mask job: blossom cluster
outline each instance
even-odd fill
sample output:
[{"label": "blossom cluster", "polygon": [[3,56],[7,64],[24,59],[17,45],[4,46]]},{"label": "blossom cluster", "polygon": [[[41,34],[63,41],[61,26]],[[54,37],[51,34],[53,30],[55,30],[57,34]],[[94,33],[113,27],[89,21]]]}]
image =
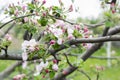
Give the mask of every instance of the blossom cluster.
[{"label": "blossom cluster", "polygon": [[[43,0],[42,2],[39,0],[32,0],[35,2],[24,4],[22,4],[18,2],[18,5],[10,4],[8,9],[5,11],[10,15],[15,18],[21,16],[25,15],[34,14],[34,17],[33,15],[29,16],[26,16],[21,19],[17,19],[16,22],[19,22],[23,24],[23,28],[27,30],[30,33],[34,35],[37,31],[38,32],[40,31],[35,27],[38,27],[44,29],[44,34],[39,42],[39,43],[34,39],[28,40],[30,41],[26,40],[22,43],[22,51],[23,66],[21,67],[26,68],[28,62],[26,61],[30,58],[28,57],[32,57],[35,55],[39,57],[39,56],[46,59],[45,60],[43,59],[40,63],[35,66],[36,71],[34,74],[35,77],[43,72],[49,73],[53,71],[55,72],[59,69],[57,60],[53,60],[53,64],[49,64],[46,60],[47,60],[46,54],[50,53],[49,52],[49,49],[57,49],[58,47],[59,46],[70,40],[82,38],[90,38],[90,32],[86,26],[80,23],[81,24],[72,24],[72,26],[69,22],[65,22],[64,19],[66,18],[65,12],[72,12],[74,8],[73,7],[71,4],[67,11],[61,7],[55,6],[51,6],[47,8],[44,6],[43,6],[46,2],[46,0]],[[82,46],[86,47],[84,48],[88,48],[92,45],[90,44],[83,43]],[[6,40],[10,41],[11,39],[7,34],[6,36]],[[59,0],[59,4],[60,2],[61,6],[63,6],[62,2],[63,1]],[[42,47],[42,45],[48,46],[46,47]],[[63,20],[61,20],[62,18]]]},{"label": "blossom cluster", "polygon": [[1,53],[1,49],[5,49],[6,47],[10,46],[10,45],[12,41],[12,36],[10,34],[6,34],[4,38],[0,39],[0,51]]},{"label": "blossom cluster", "polygon": [[27,65],[27,61],[28,57],[29,54],[39,50],[39,46],[37,42],[36,43],[35,39],[31,39],[30,41],[25,40],[22,44],[22,48],[23,52],[22,54],[22,58],[24,62],[23,63],[23,67],[24,69]]},{"label": "blossom cluster", "polygon": [[[72,25],[69,24],[64,22],[65,21],[59,20],[55,20],[57,21],[53,24],[48,26],[44,32],[44,35],[48,37],[50,38],[50,42],[49,43],[53,45],[57,43],[59,45],[60,45],[69,40],[81,38],[91,38],[92,36],[91,37],[90,32],[87,27],[82,24]],[[92,45],[90,44],[88,44],[84,43],[83,46],[85,46],[87,48]],[[53,35],[51,36],[47,36],[48,35]]]},{"label": "blossom cluster", "polygon": [[51,69],[48,65],[51,65],[47,62],[49,61],[43,62],[44,61],[40,62],[41,63],[35,66],[36,70],[36,73],[35,71],[34,76],[38,76],[40,73],[45,72],[45,75],[42,76],[45,76],[46,74],[50,74],[51,71],[56,71],[54,72],[58,71],[59,67],[58,68],[57,60],[53,60],[53,64],[52,65],[51,63],[52,67]]}]

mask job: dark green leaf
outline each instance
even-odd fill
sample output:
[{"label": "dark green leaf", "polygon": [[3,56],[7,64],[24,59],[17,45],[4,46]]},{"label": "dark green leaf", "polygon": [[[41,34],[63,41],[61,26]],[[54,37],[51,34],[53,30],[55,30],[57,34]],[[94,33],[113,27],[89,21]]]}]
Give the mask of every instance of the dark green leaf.
[{"label": "dark green leaf", "polygon": [[54,77],[55,73],[56,72],[52,71],[49,73],[50,78],[52,79]]}]

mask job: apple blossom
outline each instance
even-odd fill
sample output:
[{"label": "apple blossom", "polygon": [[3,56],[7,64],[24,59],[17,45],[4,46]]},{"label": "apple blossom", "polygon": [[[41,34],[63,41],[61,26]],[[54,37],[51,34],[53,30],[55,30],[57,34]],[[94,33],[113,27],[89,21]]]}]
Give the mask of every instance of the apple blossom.
[{"label": "apple blossom", "polygon": [[12,41],[12,39],[11,35],[7,34],[6,33],[5,38],[6,40],[11,41]]},{"label": "apple blossom", "polygon": [[54,71],[58,71],[58,69],[59,69],[57,64],[53,64],[52,68]]},{"label": "apple blossom", "polygon": [[22,56],[23,61],[26,61],[28,59],[28,55],[25,51],[24,53],[23,51]]},{"label": "apple blossom", "polygon": [[27,6],[23,5],[22,8],[23,11],[26,11],[27,10]]},{"label": "apple blossom", "polygon": [[59,38],[62,37],[63,33],[62,29],[58,28],[54,29],[51,30],[55,37]]},{"label": "apple blossom", "polygon": [[53,25],[58,26],[63,28],[65,25],[65,23],[61,20],[57,20],[55,24]]},{"label": "apple blossom", "polygon": [[45,62],[42,62],[38,65],[36,65],[36,71],[38,72],[34,73],[34,76],[36,76],[40,74],[42,70],[48,66],[48,62],[44,63]]},{"label": "apple blossom", "polygon": [[71,34],[68,34],[68,38],[69,40],[74,39],[76,38]]},{"label": "apple blossom", "polygon": [[25,74],[20,74],[15,76],[14,75],[13,80],[22,80],[25,76]]},{"label": "apple blossom", "polygon": [[26,50],[30,51],[28,50],[33,51],[34,51],[36,46],[37,46],[37,41],[36,43],[35,39],[31,39],[30,41],[25,40],[22,44],[22,50],[24,51],[28,51]]},{"label": "apple blossom", "polygon": [[67,29],[68,35],[73,33],[75,31],[71,28],[69,28]]},{"label": "apple blossom", "polygon": [[80,30],[80,25],[75,25],[75,27],[74,25],[75,29]]},{"label": "apple blossom", "polygon": [[29,21],[28,17],[24,17],[24,22],[28,22]]},{"label": "apple blossom", "polygon": [[25,69],[27,66],[27,61],[24,61],[22,64],[22,68]]},{"label": "apple blossom", "polygon": [[60,46],[63,42],[63,39],[62,38],[58,38],[57,42]]}]

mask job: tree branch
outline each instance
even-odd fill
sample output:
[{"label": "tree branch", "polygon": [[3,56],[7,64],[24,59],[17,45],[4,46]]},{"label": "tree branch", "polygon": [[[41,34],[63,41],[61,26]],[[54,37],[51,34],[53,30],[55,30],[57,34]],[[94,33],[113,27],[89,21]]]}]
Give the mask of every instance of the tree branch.
[{"label": "tree branch", "polygon": [[[82,55],[81,58],[83,61],[86,61],[95,51],[99,50],[103,43],[98,43],[93,45],[90,49],[89,49]],[[53,80],[62,80],[64,77],[68,76],[70,74],[75,71],[75,70],[78,69],[78,67],[69,67],[67,68],[62,72],[56,75]],[[109,29],[109,27],[105,28],[104,32],[104,31],[102,36],[104,36],[107,35],[107,33]],[[66,71],[66,74],[63,74],[64,71]],[[68,70],[70,70],[68,71]],[[67,71],[66,70],[67,70]]]},{"label": "tree branch", "polygon": [[[7,58],[5,54],[1,55],[0,56],[0,60],[21,60],[22,62],[22,57],[23,56],[14,54],[12,55],[8,54],[7,56]],[[35,60],[37,59],[40,59],[42,57],[35,56],[31,59],[26,60],[28,61]]]},{"label": "tree branch", "polygon": [[85,26],[88,26],[88,28],[95,28],[101,26],[105,24],[105,21],[102,21],[102,22],[94,24],[88,24],[84,23]]},{"label": "tree branch", "polygon": [[65,56],[67,62],[69,66],[73,67],[73,66],[70,62],[68,58],[67,54],[63,53]]},{"label": "tree branch", "polygon": [[[82,43],[96,43],[102,42],[113,41],[120,41],[120,36],[119,35],[115,35],[113,36],[107,36],[95,38],[84,38],[73,40],[69,40],[71,41],[66,42],[59,47],[58,49],[54,50],[49,50],[50,53],[53,54],[61,50],[68,48],[68,46],[69,46]],[[93,47],[96,48],[96,46]],[[96,45],[97,45],[98,44],[96,44]]]},{"label": "tree branch", "polygon": [[21,16],[13,19],[7,22],[0,26],[0,29],[4,27],[6,25],[15,20],[26,17],[31,16],[36,14],[29,14],[27,15]]},{"label": "tree branch", "polygon": [[[109,36],[94,38],[89,38],[91,39],[87,38],[83,38],[75,40],[71,40],[65,43],[66,44],[68,44],[70,46],[75,44],[84,43],[97,43],[101,42],[114,41],[120,41],[120,36],[118,35],[112,35],[114,36]],[[22,60],[22,59],[21,55],[17,55],[13,54],[15,55],[7,55],[7,57],[4,55],[0,55],[0,59],[3,60]],[[50,50],[48,51],[52,54],[54,54],[63,49],[68,48],[68,46],[67,46],[63,44],[64,45],[60,45],[62,46],[58,49],[56,50]],[[40,59],[40,57],[34,56],[31,60]],[[97,46],[100,46],[98,44],[91,46],[95,48],[93,49],[97,49],[96,45]],[[91,51],[93,52],[92,49]],[[31,59],[27,59],[29,60]]]},{"label": "tree branch", "polygon": [[0,79],[2,80],[8,76],[9,76],[10,73],[13,72],[16,67],[22,64],[21,60],[20,62],[17,62],[15,63],[11,66],[6,69],[2,72],[0,74]]},{"label": "tree branch", "polygon": [[[120,58],[120,56],[116,56],[108,58],[109,57],[101,56],[91,56],[88,58],[95,59],[105,60],[110,59],[111,60],[116,59],[116,60]],[[74,57],[78,56],[81,56],[81,54],[67,54],[65,55],[72,56],[76,56]]]},{"label": "tree branch", "polygon": [[11,25],[4,33],[1,37],[4,37],[15,25],[15,23],[12,23]]}]

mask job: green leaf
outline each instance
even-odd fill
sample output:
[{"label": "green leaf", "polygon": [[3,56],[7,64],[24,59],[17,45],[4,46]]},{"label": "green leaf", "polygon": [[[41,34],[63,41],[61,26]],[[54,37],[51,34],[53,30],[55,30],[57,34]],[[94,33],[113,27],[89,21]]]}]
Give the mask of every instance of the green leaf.
[{"label": "green leaf", "polygon": [[106,21],[105,24],[106,27],[112,27],[114,24],[110,21]]},{"label": "green leaf", "polygon": [[59,46],[56,42],[56,44],[52,45],[54,49],[58,49],[60,46],[60,44]]},{"label": "green leaf", "polygon": [[34,4],[28,4],[28,9],[32,10],[35,9],[35,8]]},{"label": "green leaf", "polygon": [[9,13],[10,15],[14,14],[14,9],[12,8],[10,8],[10,12]]},{"label": "green leaf", "polygon": [[54,11],[60,8],[57,6],[53,6],[52,9]]},{"label": "green leaf", "polygon": [[22,24],[23,28],[28,30],[29,28],[28,24],[23,24],[23,26]]},{"label": "green leaf", "polygon": [[109,12],[104,12],[104,14],[106,17],[111,18],[112,15],[111,12],[107,11]]},{"label": "green leaf", "polygon": [[48,22],[48,19],[44,17],[41,17],[38,21],[39,24],[41,24],[41,26],[46,26]]},{"label": "green leaf", "polygon": [[52,70],[49,74],[49,75],[51,79],[55,76],[55,72],[53,71]]},{"label": "green leaf", "polygon": [[74,30],[73,36],[74,35],[76,37],[81,37],[82,36],[79,32],[78,30]]}]

